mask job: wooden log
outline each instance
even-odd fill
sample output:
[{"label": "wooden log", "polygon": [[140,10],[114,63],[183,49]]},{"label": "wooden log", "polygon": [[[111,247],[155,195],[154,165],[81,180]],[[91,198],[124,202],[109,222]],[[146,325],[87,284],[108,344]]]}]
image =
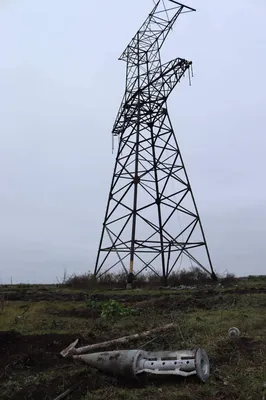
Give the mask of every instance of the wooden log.
[{"label": "wooden log", "polygon": [[64,392],[55,398],[54,400],[63,400],[65,399],[79,387],[83,382],[82,380],[81,382],[79,382],[74,385],[70,388],[68,389]]},{"label": "wooden log", "polygon": [[79,341],[77,340],[71,344],[64,350],[60,354],[64,357],[82,354],[90,352],[101,349],[105,349],[114,345],[126,343],[130,341],[148,336],[158,333],[160,333],[170,329],[174,327],[174,323],[170,323],[170,324],[147,331],[137,334],[135,334],[108,341],[103,342],[90,345],[78,348],[75,347]]}]

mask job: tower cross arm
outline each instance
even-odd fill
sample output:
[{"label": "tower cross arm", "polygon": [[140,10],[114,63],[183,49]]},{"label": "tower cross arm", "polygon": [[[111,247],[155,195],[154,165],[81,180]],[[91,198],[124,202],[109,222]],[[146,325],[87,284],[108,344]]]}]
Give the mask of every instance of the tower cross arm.
[{"label": "tower cross arm", "polygon": [[141,57],[142,53],[144,55],[153,50],[155,46],[158,51],[161,48],[167,36],[180,14],[187,12],[196,11],[196,10],[192,8],[173,0],[159,0],[141,27],[122,54],[119,60],[135,63],[136,61],[136,57]]},{"label": "tower cross arm", "polygon": [[190,69],[192,65],[192,62],[181,58],[177,58],[156,68],[150,71],[151,78],[150,79],[149,84],[143,87],[143,91],[147,90],[149,86],[164,94],[164,101],[166,101],[172,91],[178,82],[179,82],[186,72],[186,71]]},{"label": "tower cross arm", "polygon": [[[122,134],[125,130],[135,123],[135,117],[138,111],[139,105],[137,101],[139,97],[142,99],[142,104],[143,110],[150,103],[149,99],[152,93],[156,101],[153,102],[156,109],[161,108],[174,88],[184,75],[187,70],[191,67],[192,62],[179,58],[177,58],[171,61],[151,70],[148,75],[146,74],[140,75],[140,80],[142,80],[140,88],[130,95],[125,94],[120,107],[113,129],[113,134],[116,135]],[[128,117],[130,113],[130,118]]]}]

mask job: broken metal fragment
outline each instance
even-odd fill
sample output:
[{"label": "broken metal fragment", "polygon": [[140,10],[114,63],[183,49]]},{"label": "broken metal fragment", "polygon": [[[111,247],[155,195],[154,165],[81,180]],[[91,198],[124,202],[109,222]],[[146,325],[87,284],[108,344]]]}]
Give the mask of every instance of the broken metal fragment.
[{"label": "broken metal fragment", "polygon": [[228,336],[231,337],[239,337],[240,335],[240,331],[237,327],[233,327],[229,329],[228,332]]}]

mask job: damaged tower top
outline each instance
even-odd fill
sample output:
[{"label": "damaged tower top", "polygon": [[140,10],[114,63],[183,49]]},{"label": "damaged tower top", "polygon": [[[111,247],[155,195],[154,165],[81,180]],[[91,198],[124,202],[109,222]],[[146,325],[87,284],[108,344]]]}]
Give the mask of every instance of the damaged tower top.
[{"label": "damaged tower top", "polygon": [[99,246],[95,268],[95,276],[99,277],[110,270],[123,268],[128,276],[129,284],[131,278],[145,270],[149,270],[161,277],[166,285],[168,277],[175,268],[200,267],[214,279],[216,278],[213,268],[202,225],[182,157],[168,112],[167,99],[186,72],[191,76],[192,62],[181,57],[165,63],[161,61],[160,50],[169,32],[180,15],[196,10],[172,0],[159,0],[146,20],[119,58],[126,62],[126,89],[113,129],[113,136],[118,136],[118,149]]}]

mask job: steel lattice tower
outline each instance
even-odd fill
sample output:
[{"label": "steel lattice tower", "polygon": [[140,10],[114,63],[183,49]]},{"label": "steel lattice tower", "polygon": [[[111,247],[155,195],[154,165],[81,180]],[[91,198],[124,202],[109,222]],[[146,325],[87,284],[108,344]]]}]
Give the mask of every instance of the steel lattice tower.
[{"label": "steel lattice tower", "polygon": [[[118,149],[94,273],[98,277],[116,267],[121,266],[128,275],[128,280],[148,268],[166,281],[169,275],[180,263],[189,262],[188,266],[199,266],[216,279],[209,253],[202,225],[187,174],[167,109],[167,98],[186,72],[190,75],[192,63],[180,57],[163,64],[161,61],[160,50],[167,36],[180,14],[196,10],[172,0],[159,0],[146,20],[124,51],[120,59],[126,62],[126,90],[112,132],[119,140]],[[200,256],[199,249],[203,250],[205,262],[200,261]]]}]

